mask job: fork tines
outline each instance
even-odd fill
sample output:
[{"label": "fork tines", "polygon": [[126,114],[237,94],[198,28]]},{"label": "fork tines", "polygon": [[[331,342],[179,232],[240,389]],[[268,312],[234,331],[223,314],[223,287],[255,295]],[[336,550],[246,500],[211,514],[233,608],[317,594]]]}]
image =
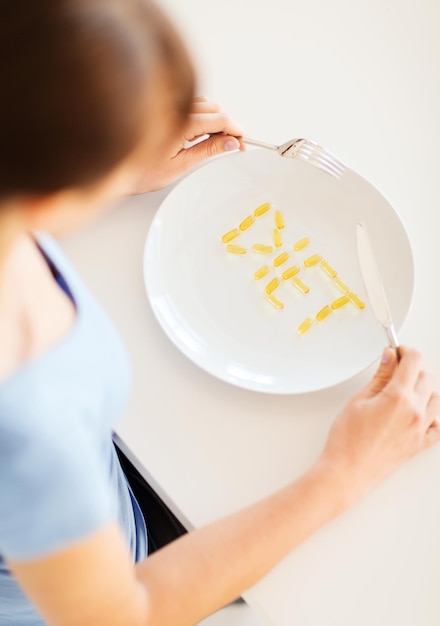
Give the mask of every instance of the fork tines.
[{"label": "fork tines", "polygon": [[346,168],[342,162],[340,161],[329,152],[317,144],[309,140],[301,140],[297,143],[295,152],[291,156],[295,156],[319,168],[338,179],[342,176]]}]

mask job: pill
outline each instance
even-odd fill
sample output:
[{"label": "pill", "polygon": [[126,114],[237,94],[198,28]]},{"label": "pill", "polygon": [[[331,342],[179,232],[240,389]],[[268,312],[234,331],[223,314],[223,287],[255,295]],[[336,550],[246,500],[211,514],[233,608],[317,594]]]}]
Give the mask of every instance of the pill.
[{"label": "pill", "polygon": [[274,243],[276,247],[281,247],[282,245],[282,236],[278,229],[274,229],[273,232],[273,237]]},{"label": "pill", "polygon": [[332,309],[330,305],[325,305],[316,315],[316,320],[318,321],[322,321],[331,313]]},{"label": "pill", "polygon": [[254,280],[259,280],[265,276],[269,273],[270,269],[268,265],[264,265],[266,266],[263,266],[256,271],[253,276]]},{"label": "pill", "polygon": [[313,323],[313,319],[310,317],[308,317],[299,325],[297,330],[299,334],[303,334],[305,333],[309,330]]},{"label": "pill", "polygon": [[246,248],[243,247],[238,245],[232,244],[228,244],[226,248],[227,252],[229,252],[235,254],[244,254],[247,252]]},{"label": "pill", "polygon": [[267,212],[271,208],[271,204],[267,202],[266,202],[257,207],[254,211],[254,216],[257,217],[261,216]]},{"label": "pill", "polygon": [[270,281],[266,286],[265,288],[265,292],[269,295],[270,294],[279,286],[280,282],[280,280],[276,277]]},{"label": "pill", "polygon": [[324,272],[328,274],[328,275],[332,277],[336,277],[337,275],[336,269],[335,271],[332,266],[330,266],[324,259],[321,263],[321,266]]},{"label": "pill", "polygon": [[255,219],[253,215],[249,215],[239,224],[239,228],[241,231],[245,231],[246,230],[254,223]]},{"label": "pill", "polygon": [[302,281],[298,277],[294,277],[293,279],[293,283],[301,292],[305,293],[305,294],[310,292],[310,288]]},{"label": "pill", "polygon": [[299,266],[291,266],[291,267],[285,270],[282,274],[282,278],[285,280],[291,278],[301,271]]},{"label": "pill", "polygon": [[289,257],[289,253],[285,252],[284,252],[278,256],[274,259],[273,264],[276,267],[278,267],[283,264],[287,261]]},{"label": "pill", "polygon": [[334,283],[337,288],[343,293],[346,294],[350,292],[350,290],[348,286],[340,279],[337,277],[334,278]]},{"label": "pill", "polygon": [[279,210],[278,209],[275,213],[275,219],[276,225],[279,230],[284,229],[285,225],[284,221],[284,217],[281,211]]},{"label": "pill", "polygon": [[268,296],[267,296],[269,301],[275,308],[280,309],[280,310],[284,308],[284,303],[282,302],[272,294],[268,294]]},{"label": "pill", "polygon": [[240,233],[240,231],[236,228],[228,232],[223,235],[222,240],[223,243],[227,243],[231,241],[237,237]]},{"label": "pill", "polygon": [[293,247],[294,251],[299,251],[303,249],[309,245],[310,243],[310,238],[309,238],[306,237],[299,240],[295,243]]},{"label": "pill", "polygon": [[312,265],[316,265],[322,258],[323,257],[319,254],[311,254],[313,255],[306,258],[308,259],[304,259],[304,266],[307,267],[312,267]]},{"label": "pill", "polygon": [[365,307],[365,303],[353,292],[352,291],[349,295],[349,299],[360,309],[366,308]]},{"label": "pill", "polygon": [[333,309],[337,309],[340,308],[349,302],[349,297],[348,295],[344,295],[334,301],[333,302],[331,305],[332,310]]},{"label": "pill", "polygon": [[262,254],[269,254],[273,252],[273,247],[271,246],[266,245],[262,244],[254,244],[252,248],[255,252]]}]

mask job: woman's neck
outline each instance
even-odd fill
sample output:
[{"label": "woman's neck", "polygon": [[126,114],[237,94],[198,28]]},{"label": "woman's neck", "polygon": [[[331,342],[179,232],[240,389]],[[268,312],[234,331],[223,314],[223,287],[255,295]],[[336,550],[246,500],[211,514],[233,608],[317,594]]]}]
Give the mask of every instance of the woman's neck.
[{"label": "woman's neck", "polygon": [[23,233],[12,224],[4,219],[0,219],[0,343],[1,347],[0,364],[0,379],[12,368],[26,358],[26,346],[28,342],[29,327],[26,321],[25,310],[23,304],[21,284],[22,280],[20,269],[20,253],[25,237]]},{"label": "woman's neck", "polygon": [[55,281],[46,261],[31,236],[26,233],[18,232],[15,237],[8,240],[3,230],[0,237],[0,343],[0,381],[31,359],[38,358],[65,336],[73,325],[76,314],[75,308],[71,300]]}]

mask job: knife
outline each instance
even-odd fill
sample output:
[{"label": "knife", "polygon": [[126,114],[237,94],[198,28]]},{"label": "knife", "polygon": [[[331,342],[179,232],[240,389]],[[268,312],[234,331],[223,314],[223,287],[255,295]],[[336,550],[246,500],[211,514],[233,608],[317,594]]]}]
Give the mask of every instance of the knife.
[{"label": "knife", "polygon": [[372,246],[365,224],[362,222],[357,224],[356,237],[357,235],[357,251],[361,274],[368,298],[374,314],[385,330],[386,332],[389,344],[395,351],[398,361],[400,358],[400,351],[399,344],[391,315],[389,306],[374,254]]}]

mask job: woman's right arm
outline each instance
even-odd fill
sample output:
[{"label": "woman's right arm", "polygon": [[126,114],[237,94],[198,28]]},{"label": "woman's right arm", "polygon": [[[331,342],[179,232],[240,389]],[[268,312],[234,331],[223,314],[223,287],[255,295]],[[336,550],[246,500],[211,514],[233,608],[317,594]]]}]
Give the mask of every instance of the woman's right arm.
[{"label": "woman's right arm", "polygon": [[440,412],[440,398],[434,391],[433,376],[421,370],[421,356],[414,350],[402,350],[402,360],[396,365],[393,351],[387,350],[374,379],[351,399],[332,427],[324,451],[314,466],[298,480],[269,497],[230,516],[184,536],[133,567],[118,527],[112,525],[56,554],[31,562],[13,562],[11,566],[25,590],[51,626],[82,626],[86,624],[113,626],[190,626],[234,599],[254,584],[282,558],[321,527],[342,512],[409,458],[440,440],[440,428],[436,420]]}]

